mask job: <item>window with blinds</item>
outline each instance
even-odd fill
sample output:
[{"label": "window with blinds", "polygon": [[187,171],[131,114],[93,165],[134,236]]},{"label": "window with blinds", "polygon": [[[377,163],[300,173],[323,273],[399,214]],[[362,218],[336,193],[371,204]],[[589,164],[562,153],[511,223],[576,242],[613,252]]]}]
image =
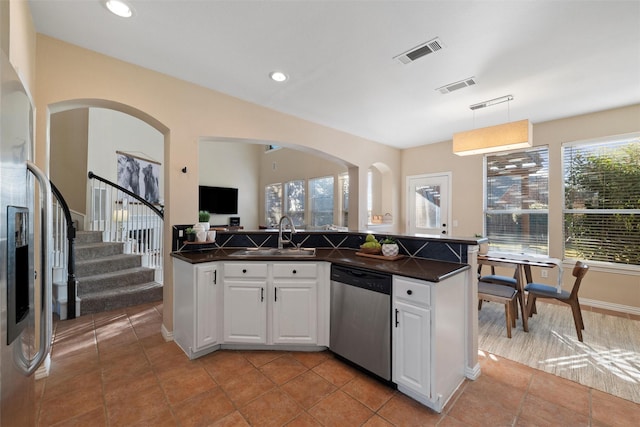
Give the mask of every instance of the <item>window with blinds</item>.
[{"label": "window with blinds", "polygon": [[311,225],[316,227],[333,224],[334,202],[334,176],[327,176],[325,177],[309,179],[309,194]]},{"label": "window with blinds", "polygon": [[548,177],[548,147],[541,147],[520,151],[485,155],[485,204],[484,208],[485,226],[485,234],[489,239],[492,250],[505,252],[548,255],[548,196],[549,192]]},{"label": "window with blinds", "polygon": [[276,227],[282,215],[282,183],[276,183],[274,184],[265,185],[265,218],[267,227]]},{"label": "window with blinds", "polygon": [[284,208],[285,214],[289,216],[293,222],[295,226],[299,227],[304,225],[305,219],[305,180],[294,180],[285,183],[284,188]]},{"label": "window with blinds", "polygon": [[631,265],[640,265],[640,133],[598,141],[563,144],[564,205],[564,257]]}]

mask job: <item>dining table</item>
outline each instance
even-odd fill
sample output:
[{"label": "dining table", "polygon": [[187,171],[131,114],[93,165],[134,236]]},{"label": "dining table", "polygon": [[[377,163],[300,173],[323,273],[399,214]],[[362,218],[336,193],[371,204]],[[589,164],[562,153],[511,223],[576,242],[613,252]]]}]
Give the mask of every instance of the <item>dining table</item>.
[{"label": "dining table", "polygon": [[561,277],[562,267],[559,260],[534,256],[529,256],[521,254],[510,254],[502,253],[498,254],[489,252],[489,253],[477,256],[477,261],[479,265],[486,265],[496,267],[503,267],[515,269],[516,288],[518,292],[517,298],[519,302],[522,320],[523,331],[528,332],[528,313],[526,313],[526,304],[524,292],[526,284],[533,282],[531,267],[552,268],[559,268],[560,272],[558,278],[558,283],[561,284]]}]

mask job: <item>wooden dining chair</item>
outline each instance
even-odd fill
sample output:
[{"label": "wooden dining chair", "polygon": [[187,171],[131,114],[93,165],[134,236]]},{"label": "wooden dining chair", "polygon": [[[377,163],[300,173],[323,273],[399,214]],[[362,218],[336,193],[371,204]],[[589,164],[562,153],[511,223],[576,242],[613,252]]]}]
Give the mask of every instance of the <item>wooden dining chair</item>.
[{"label": "wooden dining chair", "polygon": [[524,289],[528,292],[526,315],[529,317],[533,316],[535,304],[537,298],[555,299],[561,302],[568,304],[571,308],[578,338],[580,342],[583,342],[582,330],[584,330],[584,324],[579,303],[578,293],[581,282],[589,269],[588,265],[578,260],[573,269],[572,274],[575,279],[571,292],[564,290],[558,293],[556,287],[538,283],[530,283],[526,285]]},{"label": "wooden dining chair", "polygon": [[[495,266],[491,265],[491,274],[482,276],[482,269],[483,265],[479,263],[478,268],[478,282],[493,283],[498,285],[509,286],[517,290],[518,288],[517,276],[518,274],[518,269],[514,267],[514,273],[512,277],[511,276],[497,275],[495,271]],[[514,315],[514,319],[518,319],[518,312],[517,306]],[[482,304],[482,299],[479,302],[479,310]],[[524,307],[522,307],[523,311],[524,313]]]},{"label": "wooden dining chair", "polygon": [[478,284],[478,308],[480,311],[482,301],[496,302],[505,305],[505,315],[507,330],[507,334],[508,338],[511,338],[511,328],[515,326],[515,317],[517,312],[516,297],[518,290],[507,285],[502,285],[494,283],[479,281]]}]

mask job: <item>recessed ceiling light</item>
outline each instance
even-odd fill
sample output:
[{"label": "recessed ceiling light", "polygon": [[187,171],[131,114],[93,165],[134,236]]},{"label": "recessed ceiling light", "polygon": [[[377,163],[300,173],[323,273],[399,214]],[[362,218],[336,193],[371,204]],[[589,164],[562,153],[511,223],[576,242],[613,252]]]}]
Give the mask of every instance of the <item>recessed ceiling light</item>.
[{"label": "recessed ceiling light", "polygon": [[110,12],[120,17],[127,18],[131,17],[133,14],[133,9],[125,2],[121,0],[106,0],[104,4]]},{"label": "recessed ceiling light", "polygon": [[279,71],[275,71],[271,73],[270,74],[270,78],[275,81],[278,82],[283,82],[287,80],[288,78],[288,76],[284,73]]}]

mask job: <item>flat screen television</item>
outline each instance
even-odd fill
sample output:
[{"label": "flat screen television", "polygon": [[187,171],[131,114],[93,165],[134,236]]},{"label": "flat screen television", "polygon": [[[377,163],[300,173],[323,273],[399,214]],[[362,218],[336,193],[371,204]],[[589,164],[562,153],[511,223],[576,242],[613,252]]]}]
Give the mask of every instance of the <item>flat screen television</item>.
[{"label": "flat screen television", "polygon": [[236,188],[219,187],[203,186],[199,186],[199,210],[204,210],[208,211],[212,214],[237,214],[238,208],[238,189]]}]

